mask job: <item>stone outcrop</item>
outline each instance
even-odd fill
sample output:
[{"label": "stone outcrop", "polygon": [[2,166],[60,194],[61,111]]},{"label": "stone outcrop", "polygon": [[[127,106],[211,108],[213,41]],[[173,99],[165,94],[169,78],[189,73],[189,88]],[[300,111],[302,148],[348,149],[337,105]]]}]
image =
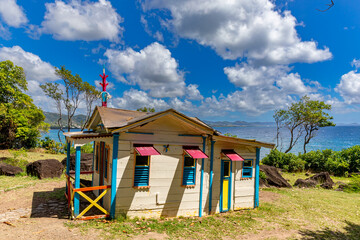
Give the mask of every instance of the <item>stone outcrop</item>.
[{"label": "stone outcrop", "polygon": [[64,168],[64,167],[58,160],[54,159],[47,159],[45,160],[40,160],[27,164],[26,169],[27,174],[29,175],[38,177],[39,179],[48,178],[53,178],[57,177],[58,178],[62,175]]},{"label": "stone outcrop", "polygon": [[[265,165],[260,165],[260,171],[264,172],[266,175],[266,181],[269,186],[273,186],[281,188],[282,187],[290,188],[292,187],[281,175],[278,171],[276,167]],[[267,185],[265,184],[264,184],[265,186]]]},{"label": "stone outcrop", "polygon": [[21,167],[18,167],[3,163],[0,162],[0,175],[12,176],[16,176],[15,175],[20,173],[23,172],[23,169],[19,168]]}]

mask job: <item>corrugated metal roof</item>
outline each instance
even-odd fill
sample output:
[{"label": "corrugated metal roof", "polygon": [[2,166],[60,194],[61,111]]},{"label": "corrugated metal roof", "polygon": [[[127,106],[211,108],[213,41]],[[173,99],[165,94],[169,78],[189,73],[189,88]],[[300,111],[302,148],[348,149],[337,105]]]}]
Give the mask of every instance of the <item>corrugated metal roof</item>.
[{"label": "corrugated metal roof", "polygon": [[141,112],[137,111],[118,109],[114,108],[102,107],[97,107],[100,116],[105,128],[115,128],[125,126],[129,124],[132,121],[142,119],[155,114],[153,113]]}]

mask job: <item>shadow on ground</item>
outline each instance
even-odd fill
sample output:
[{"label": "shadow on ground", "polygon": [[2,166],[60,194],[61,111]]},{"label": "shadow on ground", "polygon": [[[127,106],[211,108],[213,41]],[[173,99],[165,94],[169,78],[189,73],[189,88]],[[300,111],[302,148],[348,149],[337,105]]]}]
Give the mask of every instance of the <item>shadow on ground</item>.
[{"label": "shadow on ground", "polygon": [[336,240],[356,240],[360,239],[360,225],[347,221],[344,222],[347,224],[344,228],[344,231],[339,231],[335,230],[335,231],[328,228],[322,230],[314,231],[307,230],[301,231],[298,233],[303,236],[302,237],[301,239],[306,240],[321,240],[325,239]]},{"label": "shadow on ground", "polygon": [[[68,207],[68,203],[66,198],[64,194],[65,192],[65,187],[61,188],[56,188],[52,191],[34,192],[33,197],[32,204],[32,208],[30,218],[48,218],[69,219],[70,215]],[[83,216],[91,216],[96,215],[103,214],[101,211],[94,207],[93,207]],[[88,201],[82,197],[80,197],[80,213],[87,207],[91,204]],[[92,199],[96,198],[92,192],[86,192],[86,195]]]}]

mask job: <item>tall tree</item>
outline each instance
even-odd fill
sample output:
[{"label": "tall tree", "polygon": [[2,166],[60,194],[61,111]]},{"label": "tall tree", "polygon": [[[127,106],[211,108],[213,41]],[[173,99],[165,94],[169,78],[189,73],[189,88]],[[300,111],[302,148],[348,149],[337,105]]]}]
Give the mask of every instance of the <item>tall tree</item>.
[{"label": "tall tree", "polygon": [[143,108],[138,108],[137,111],[142,112],[155,112],[155,108],[153,108],[147,107],[149,108],[145,107],[141,107]]},{"label": "tall tree", "polygon": [[306,146],[310,141],[310,140],[316,136],[316,132],[322,127],[335,126],[335,125],[331,120],[334,118],[328,114],[325,110],[331,110],[331,104],[326,104],[322,101],[317,101],[311,100],[306,95],[303,99],[305,107],[303,113],[304,122],[303,125],[305,131],[303,149],[306,154]]},{"label": "tall tree", "polygon": [[59,117],[57,122],[59,127],[58,136],[60,142],[62,142],[60,133],[63,132],[62,113],[62,106],[63,96],[63,92],[61,89],[59,84],[57,83],[46,83],[42,85],[40,85],[40,86],[46,95],[53,99],[55,102],[56,108],[59,114]]},{"label": "tall tree", "polygon": [[288,148],[286,149],[285,153],[289,152],[296,144],[302,135],[304,138],[304,144],[303,148],[306,153],[306,146],[315,135],[316,131],[323,127],[332,126],[336,125],[330,120],[334,119],[325,111],[327,110],[331,110],[331,105],[326,104],[322,101],[310,100],[309,96],[304,95],[298,102],[293,103],[286,109],[276,110],[274,116],[273,116],[277,125],[277,136],[281,135],[280,134],[280,129],[284,127],[289,130],[290,135],[290,139]]},{"label": "tall tree", "polygon": [[0,64],[0,148],[19,148],[23,147],[28,148],[35,147],[40,136],[40,131],[48,129],[48,125],[44,123],[45,117],[41,109],[34,105],[32,98],[23,92],[27,90],[27,84],[24,72],[22,68],[15,65],[10,61],[2,61]]},{"label": "tall tree", "polygon": [[81,130],[83,130],[91,115],[93,108],[94,103],[98,97],[98,95],[101,93],[95,89],[95,87],[86,82],[83,81],[81,77],[77,74],[73,75],[71,71],[65,68],[65,66],[61,66],[60,68],[55,68],[55,72],[61,79],[63,83],[64,89],[63,91],[60,87],[60,84],[56,83],[48,83],[41,85],[41,87],[47,96],[51,97],[55,101],[57,112],[58,110],[59,116],[58,123],[59,127],[58,136],[61,142],[60,132],[63,132],[62,109],[64,108],[66,112],[66,120],[65,129],[66,127],[68,132],[73,126],[72,122],[73,118],[81,103],[83,103],[86,107],[86,118],[85,122],[81,125]]}]

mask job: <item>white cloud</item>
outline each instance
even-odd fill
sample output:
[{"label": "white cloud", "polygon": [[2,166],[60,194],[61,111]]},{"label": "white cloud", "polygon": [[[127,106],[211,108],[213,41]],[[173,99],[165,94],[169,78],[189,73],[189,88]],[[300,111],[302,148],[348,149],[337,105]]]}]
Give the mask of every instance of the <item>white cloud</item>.
[{"label": "white cloud", "polygon": [[56,0],[55,3],[46,3],[45,5],[47,10],[45,14],[44,20],[41,24],[42,28],[39,30],[43,33],[52,34],[56,40],[68,40],[72,41],[76,40],[93,41],[105,39],[117,42],[119,41],[123,31],[123,27],[120,26],[123,20],[121,17],[111,5],[110,1],[104,0],[100,0],[96,2],[83,1],[75,0],[71,0],[67,3],[60,0]]},{"label": "white cloud", "polygon": [[201,100],[205,97],[203,97],[198,89],[199,86],[196,84],[189,84],[186,89],[186,98],[190,100]]},{"label": "white cloud", "polygon": [[23,68],[25,73],[28,86],[28,90],[26,93],[30,95],[33,99],[35,104],[40,107],[45,111],[54,111],[54,107],[53,100],[46,96],[40,87],[40,84],[49,81],[54,81],[59,79],[55,74],[54,67],[49,63],[44,61],[38,56],[32,53],[24,51],[20,46],[14,46],[10,48],[6,47],[0,48],[0,61],[10,60],[16,65]]},{"label": "white cloud", "polygon": [[289,73],[290,69],[289,67],[280,65],[272,66],[263,66],[255,67],[248,64],[241,64],[234,67],[225,67],[224,70],[225,73],[228,77],[229,81],[235,85],[244,89],[257,86],[263,88],[267,87],[271,87],[275,85],[288,94],[303,94],[310,91],[312,89],[306,86],[298,73]]},{"label": "white cloud", "polygon": [[122,51],[109,49],[103,54],[108,58],[107,60],[110,70],[117,79],[125,83],[134,85],[137,84],[142,90],[149,91],[149,95],[152,97],[175,97],[184,95],[185,91],[184,73],[178,69],[178,62],[171,56],[171,52],[162,45],[156,42],[139,51],[140,52],[135,51],[131,48]]},{"label": "white cloud", "polygon": [[352,63],[351,61],[351,66],[356,67],[354,68],[359,69],[360,67],[360,60],[358,59],[353,59]]},{"label": "white cloud", "polygon": [[360,104],[360,74],[355,71],[351,71],[341,76],[340,82],[335,89],[343,98],[346,104]]},{"label": "white cloud", "polygon": [[29,21],[28,20],[22,8],[18,5],[17,6],[16,0],[0,0],[0,14],[2,19],[8,26],[15,27],[19,27],[24,24],[25,24]]},{"label": "white cloud", "polygon": [[175,0],[142,0],[142,6],[144,11],[151,14],[151,10],[161,9],[165,9],[169,11],[171,18],[164,19],[162,24],[179,36],[184,38],[196,40],[199,44],[213,48],[219,55],[226,59],[235,59],[247,57],[248,59],[260,62],[263,64],[288,64],[296,62],[302,62],[311,63],[330,59],[332,56],[328,48],[320,49],[317,48],[317,43],[313,41],[302,41],[296,31],[297,22],[294,16],[288,11],[280,12],[276,10],[273,1],[267,0],[228,1],[218,0],[185,0],[181,1]]},{"label": "white cloud", "polygon": [[34,80],[38,82],[52,81],[59,79],[55,74],[54,67],[50,63],[42,61],[39,56],[29,52],[24,51],[20,46],[15,46],[11,47],[4,47],[0,48],[0,61],[8,60],[12,61],[14,64],[23,68],[26,75],[26,80]]},{"label": "white cloud", "polygon": [[148,107],[155,108],[156,111],[160,111],[169,108],[169,105],[162,99],[155,99],[150,97],[146,92],[133,89],[130,89],[130,90],[123,92],[123,96],[121,97],[110,99],[110,103],[114,106],[119,108],[133,110],[144,107]]}]

